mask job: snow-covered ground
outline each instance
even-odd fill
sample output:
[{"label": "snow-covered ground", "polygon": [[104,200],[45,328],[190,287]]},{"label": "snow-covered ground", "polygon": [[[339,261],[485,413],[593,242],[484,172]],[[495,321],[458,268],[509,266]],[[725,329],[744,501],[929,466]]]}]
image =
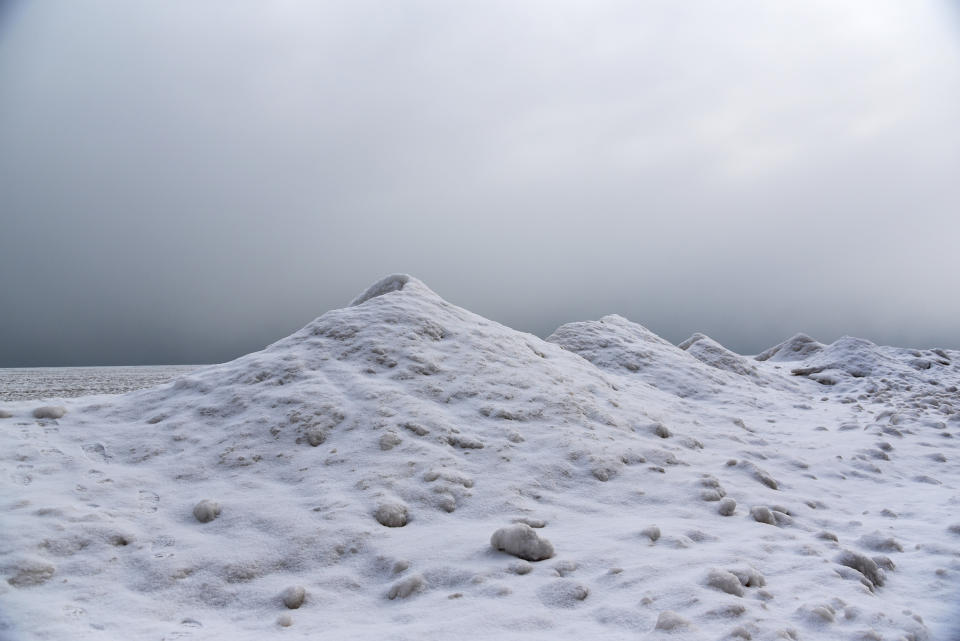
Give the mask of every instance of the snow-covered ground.
[{"label": "snow-covered ground", "polygon": [[955,639],[960,591],[960,451],[960,351],[897,349],[846,337],[826,346],[800,334],[754,359],[736,354],[702,334],[675,346],[618,315],[563,326],[546,340],[510,329],[448,303],[415,279],[396,275],[376,284],[349,307],[329,312],[286,339],[229,363],[191,371],[174,382],[122,395],[7,402],[0,423],[0,575],[0,637],[7,639],[480,639],[757,639],[832,640]]}]

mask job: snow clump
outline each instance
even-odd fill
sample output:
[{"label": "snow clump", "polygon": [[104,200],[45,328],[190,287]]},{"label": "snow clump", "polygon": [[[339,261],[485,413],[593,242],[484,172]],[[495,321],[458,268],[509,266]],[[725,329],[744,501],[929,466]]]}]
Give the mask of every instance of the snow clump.
[{"label": "snow clump", "polygon": [[398,503],[383,503],[378,506],[374,516],[379,523],[387,527],[402,527],[406,525],[408,521],[408,509],[405,505]]},{"label": "snow clump", "polygon": [[206,523],[214,520],[221,514],[221,508],[219,503],[205,499],[197,503],[193,509],[193,515],[200,523]]},{"label": "snow clump", "polygon": [[721,499],[718,505],[718,513],[723,516],[729,516],[733,515],[736,509],[736,501],[732,498],[726,497]]},{"label": "snow clump", "polygon": [[760,572],[753,568],[745,568],[741,569],[736,569],[729,571],[738,578],[741,584],[745,587],[762,587],[766,585],[765,577]]},{"label": "snow clump", "polygon": [[708,574],[705,581],[707,586],[733,595],[742,597],[744,593],[742,584],[738,576],[728,571],[716,569],[712,569]]},{"label": "snow clump", "polygon": [[753,506],[750,511],[750,515],[755,521],[771,525],[776,525],[776,520],[772,511],[767,506]]},{"label": "snow clump", "polygon": [[63,417],[66,413],[66,408],[59,406],[42,406],[34,409],[32,413],[33,417],[39,419],[58,419]]},{"label": "snow clump", "polygon": [[853,569],[861,574],[873,585],[878,587],[883,585],[885,581],[885,575],[883,570],[879,568],[875,561],[864,555],[850,550],[844,550],[836,557],[835,561],[840,564]]},{"label": "snow clump", "polygon": [[281,598],[284,605],[289,609],[299,609],[304,602],[306,595],[306,589],[302,586],[290,586],[281,593]]},{"label": "snow clump", "polygon": [[671,631],[679,628],[688,627],[690,622],[675,612],[667,610],[660,613],[654,628],[657,630]]},{"label": "snow clump", "polygon": [[399,581],[392,586],[386,595],[388,599],[393,600],[398,598],[402,599],[410,596],[424,587],[426,582],[421,574],[415,574]]},{"label": "snow clump", "polygon": [[491,537],[490,544],[495,549],[528,561],[538,561],[551,558],[554,554],[554,548],[549,541],[540,537],[534,529],[523,523],[517,523],[497,530]]}]

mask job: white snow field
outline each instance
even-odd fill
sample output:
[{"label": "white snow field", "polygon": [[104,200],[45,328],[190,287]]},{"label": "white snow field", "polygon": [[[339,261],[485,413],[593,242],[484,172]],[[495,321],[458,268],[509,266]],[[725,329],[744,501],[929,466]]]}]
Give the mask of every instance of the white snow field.
[{"label": "white snow field", "polygon": [[701,334],[675,346],[620,316],[564,325],[546,340],[510,329],[450,304],[412,277],[394,275],[374,285],[349,307],[328,312],[288,338],[229,363],[191,371],[174,382],[121,395],[0,403],[0,493],[0,639],[621,639],[954,640],[960,589],[960,351],[896,349],[848,337],[826,346],[800,334],[754,359],[736,354]]}]

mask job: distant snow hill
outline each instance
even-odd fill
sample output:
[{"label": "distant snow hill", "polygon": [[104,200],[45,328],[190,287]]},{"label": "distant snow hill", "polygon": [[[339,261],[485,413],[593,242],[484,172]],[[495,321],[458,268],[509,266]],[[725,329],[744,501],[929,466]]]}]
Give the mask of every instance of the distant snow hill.
[{"label": "distant snow hill", "polygon": [[0,504],[4,534],[0,552],[0,638],[7,639],[471,639],[723,639],[864,640],[952,638],[960,592],[960,410],[960,351],[897,349],[847,337],[827,346],[800,334],[754,358],[737,355],[701,333],[676,346],[620,316],[564,325],[546,340],[502,326],[447,302],[413,277],[395,274],[373,285],[348,307],[328,312],[291,336],[235,361],[191,371],[174,382],[122,395],[7,403],[0,410]]}]

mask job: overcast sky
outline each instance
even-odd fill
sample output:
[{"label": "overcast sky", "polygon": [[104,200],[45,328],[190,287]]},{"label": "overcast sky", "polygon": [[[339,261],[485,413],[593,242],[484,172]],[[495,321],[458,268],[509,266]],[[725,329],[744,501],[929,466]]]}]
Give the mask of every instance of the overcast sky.
[{"label": "overcast sky", "polygon": [[960,348],[960,13],[955,2],[910,0],[696,0],[481,2],[98,1],[0,2],[0,366],[216,362],[258,349],[346,302],[383,274],[400,271],[415,274],[448,300],[518,329],[546,336],[559,324],[618,312],[676,342],[699,330],[742,353],[755,353],[800,330],[827,342],[848,333],[883,343]]}]

